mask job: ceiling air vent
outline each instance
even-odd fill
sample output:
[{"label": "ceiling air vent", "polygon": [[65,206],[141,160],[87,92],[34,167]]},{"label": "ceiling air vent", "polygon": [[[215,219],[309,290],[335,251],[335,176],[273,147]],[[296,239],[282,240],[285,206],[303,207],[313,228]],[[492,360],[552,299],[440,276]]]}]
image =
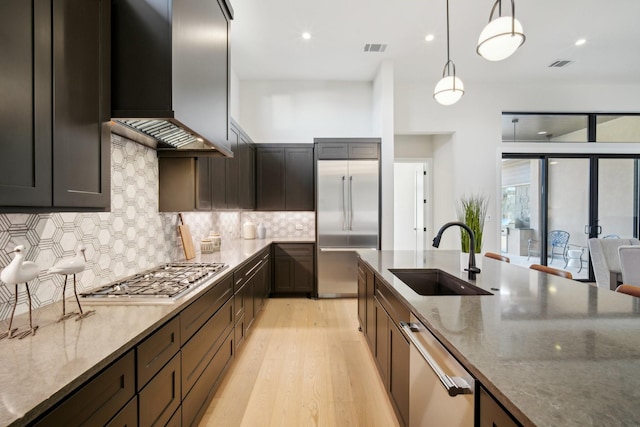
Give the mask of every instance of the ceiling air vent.
[{"label": "ceiling air vent", "polygon": [[387,48],[387,44],[373,43],[369,44],[368,42],[364,47],[364,52],[368,52],[381,53],[385,52],[386,48]]},{"label": "ceiling air vent", "polygon": [[549,65],[548,67],[553,68],[560,68],[565,67],[574,62],[570,60],[557,60]]}]

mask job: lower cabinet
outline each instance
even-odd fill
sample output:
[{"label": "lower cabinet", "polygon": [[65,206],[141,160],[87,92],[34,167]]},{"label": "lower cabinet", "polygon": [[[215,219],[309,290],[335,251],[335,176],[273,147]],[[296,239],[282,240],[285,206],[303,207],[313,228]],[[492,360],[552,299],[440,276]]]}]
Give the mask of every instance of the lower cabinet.
[{"label": "lower cabinet", "polygon": [[375,352],[376,328],[375,306],[374,299],[374,272],[369,268],[358,258],[358,315],[361,329],[365,335],[371,352]]},{"label": "lower cabinet", "polygon": [[57,427],[62,426],[105,425],[120,412],[135,395],[135,355],[133,350],[127,353],[118,360],[95,377],[65,400],[46,416],[34,424],[37,426],[48,426]]},{"label": "lower cabinet", "polygon": [[139,393],[139,421],[141,426],[150,426],[154,425],[163,426],[168,422],[181,404],[181,362],[180,353],[177,353],[155,376]]},{"label": "lower cabinet", "polygon": [[481,386],[479,389],[479,423],[475,424],[481,427],[517,427],[521,425],[515,421],[507,411],[502,408],[498,402],[494,400],[492,396]]},{"label": "lower cabinet", "polygon": [[138,427],[138,397],[134,396],[129,402],[111,421],[106,424],[106,427]]},{"label": "lower cabinet", "polygon": [[409,426],[409,394],[410,384],[409,367],[410,345],[408,340],[404,335],[399,326],[401,321],[410,322],[410,311],[396,298],[382,281],[376,280],[375,285],[374,311],[375,315],[375,350],[374,355],[382,379],[400,423],[405,426]]},{"label": "lower cabinet", "polygon": [[204,414],[224,374],[235,357],[236,351],[247,335],[251,323],[262,307],[271,290],[271,247],[269,246],[234,271],[219,279],[217,283],[192,302],[177,315],[167,321],[125,354],[30,425],[58,427],[96,425],[117,427],[152,426],[196,426]]},{"label": "lower cabinet", "polygon": [[409,426],[409,406],[410,374],[409,369],[410,363],[410,346],[409,342],[395,323],[390,321],[389,326],[389,374],[388,389],[394,405],[400,416],[402,422],[405,426]]},{"label": "lower cabinet", "polygon": [[274,250],[273,292],[276,294],[305,293],[309,294],[314,291],[315,265],[314,257],[315,255],[315,245],[312,243],[288,243],[286,244],[275,244]]},{"label": "lower cabinet", "polygon": [[182,407],[182,420],[181,425],[187,427],[197,425],[206,411],[207,407],[219,385],[223,375],[234,356],[234,351],[233,334],[229,334],[223,343],[205,368],[200,377],[188,394],[183,398]]}]

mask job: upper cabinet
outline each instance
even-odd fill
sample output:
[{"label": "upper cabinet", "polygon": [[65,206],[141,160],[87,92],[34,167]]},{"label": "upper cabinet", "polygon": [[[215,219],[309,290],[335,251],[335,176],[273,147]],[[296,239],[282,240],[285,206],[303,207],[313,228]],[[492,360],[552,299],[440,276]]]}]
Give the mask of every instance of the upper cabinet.
[{"label": "upper cabinet", "polygon": [[316,145],[317,155],[318,160],[342,160],[346,159],[355,160],[374,160],[379,158],[380,138],[315,138],[314,141]]},{"label": "upper cabinet", "polygon": [[110,115],[110,0],[3,0],[0,4],[0,27],[7,36],[1,38],[0,80],[4,82],[0,104],[0,125],[4,131],[0,135],[0,210],[7,212],[45,210],[108,210],[110,206],[110,137],[108,125]]},{"label": "upper cabinet", "polygon": [[315,206],[314,187],[314,168],[313,145],[309,144],[258,144],[256,151],[256,209],[260,211],[313,211]]},{"label": "upper cabinet", "polygon": [[206,157],[193,158],[183,157],[159,157],[159,199],[160,211],[176,212],[181,211],[240,210],[255,210],[255,151],[252,141],[235,121],[231,121],[229,142],[234,154],[234,158]]}]

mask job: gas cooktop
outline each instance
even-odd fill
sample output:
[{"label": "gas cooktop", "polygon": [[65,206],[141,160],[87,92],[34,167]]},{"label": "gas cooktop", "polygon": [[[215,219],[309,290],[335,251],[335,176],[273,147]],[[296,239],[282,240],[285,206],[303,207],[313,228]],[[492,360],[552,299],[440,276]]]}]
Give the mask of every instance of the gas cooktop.
[{"label": "gas cooktop", "polygon": [[183,263],[169,263],[104,286],[80,294],[84,302],[91,303],[147,303],[151,304],[166,303],[171,303],[196,287],[208,282],[228,266],[223,263]]}]

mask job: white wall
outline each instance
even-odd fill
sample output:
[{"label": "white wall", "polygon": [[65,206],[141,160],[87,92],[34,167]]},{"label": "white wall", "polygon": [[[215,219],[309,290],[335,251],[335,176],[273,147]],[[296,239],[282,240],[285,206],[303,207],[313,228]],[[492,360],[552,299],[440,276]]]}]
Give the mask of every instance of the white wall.
[{"label": "white wall", "polygon": [[381,138],[381,190],[382,194],[381,203],[381,245],[382,249],[393,249],[394,243],[393,233],[394,229],[394,140],[394,71],[392,62],[386,61],[381,64],[373,83],[373,94],[372,113],[373,119],[372,132]]},{"label": "white wall", "polygon": [[433,138],[429,135],[395,135],[394,140],[394,156],[396,159],[401,158],[430,158],[433,154]]},{"label": "white wall", "polygon": [[[437,104],[432,97],[433,86],[423,83],[398,83],[395,88],[395,130],[397,134],[451,134],[435,138],[439,141],[434,144],[434,223],[436,227],[455,218],[455,202],[461,195],[473,192],[481,192],[491,197],[489,213],[493,220],[486,223],[484,250],[499,251],[500,201],[499,190],[500,152],[523,148],[514,144],[501,144],[501,111],[579,112],[638,112],[640,108],[640,85],[625,86],[571,85],[542,86],[530,85],[499,85],[475,84],[471,81],[465,81],[467,92],[457,104],[447,107]],[[633,152],[640,152],[639,144],[628,144],[622,149]],[[444,239],[441,247],[457,248],[457,242]],[[535,146],[530,151],[539,151],[543,147]]]},{"label": "white wall", "polygon": [[240,117],[240,98],[239,100],[240,81],[234,69],[232,67],[230,70],[230,86],[229,90],[230,98],[229,102],[230,104],[229,108],[231,117],[238,121]]},{"label": "white wall", "polygon": [[373,133],[372,117],[373,93],[373,82],[303,81],[248,81],[243,80],[240,85],[239,96],[239,116],[235,117],[243,128],[256,143],[312,143],[314,137],[363,137],[380,136]]}]

